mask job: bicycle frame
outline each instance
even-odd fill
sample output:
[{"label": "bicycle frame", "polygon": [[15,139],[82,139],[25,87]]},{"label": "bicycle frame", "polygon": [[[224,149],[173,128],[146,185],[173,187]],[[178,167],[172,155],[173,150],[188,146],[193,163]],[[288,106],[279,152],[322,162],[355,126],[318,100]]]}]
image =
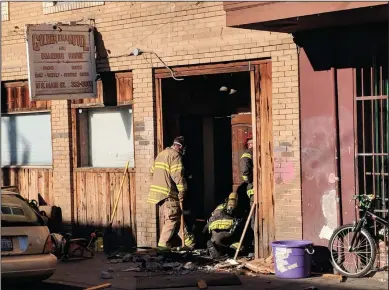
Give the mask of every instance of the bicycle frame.
[{"label": "bicycle frame", "polygon": [[355,223],[354,231],[349,250],[351,253],[354,249],[356,240],[358,235],[361,230],[365,225],[368,219],[370,219],[377,222],[383,226],[388,228],[388,221],[376,215],[372,212],[370,211],[373,199],[369,199],[371,200],[368,200],[368,204],[365,208],[363,212],[362,216],[359,221]]}]

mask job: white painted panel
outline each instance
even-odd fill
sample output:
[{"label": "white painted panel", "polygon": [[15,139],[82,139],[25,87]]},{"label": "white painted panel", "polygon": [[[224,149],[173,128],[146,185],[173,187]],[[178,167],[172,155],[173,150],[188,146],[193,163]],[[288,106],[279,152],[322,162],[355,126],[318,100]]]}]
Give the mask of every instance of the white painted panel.
[{"label": "white painted panel", "polygon": [[89,128],[90,158],[92,167],[102,167],[117,168],[124,167],[129,160],[130,162],[130,167],[134,167],[134,147],[133,136],[132,113],[132,109],[126,107],[116,108],[102,108],[89,110]]},{"label": "white painted panel", "polygon": [[52,166],[52,152],[51,129],[51,118],[49,113],[45,113],[43,114],[26,114],[2,116],[1,119],[1,150],[2,166],[13,165],[48,166]]}]

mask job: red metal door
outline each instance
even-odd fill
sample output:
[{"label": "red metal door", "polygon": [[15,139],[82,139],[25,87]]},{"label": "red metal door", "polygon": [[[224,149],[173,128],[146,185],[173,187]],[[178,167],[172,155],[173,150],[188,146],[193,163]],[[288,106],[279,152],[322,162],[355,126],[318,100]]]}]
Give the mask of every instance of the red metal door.
[{"label": "red metal door", "polygon": [[333,70],[321,71],[315,71],[312,66],[304,50],[301,48],[299,56],[301,112],[301,155],[302,177],[302,199],[303,221],[303,238],[311,241],[318,245],[322,245],[327,246],[328,242],[333,230],[338,226],[339,212],[339,202],[337,186],[337,176],[338,172],[337,161],[338,156],[337,149],[336,106],[334,72]]},{"label": "red metal door", "polygon": [[242,180],[239,165],[240,158],[245,150],[244,143],[245,139],[248,135],[248,134],[252,133],[252,114],[242,114],[240,115],[236,115],[232,116],[231,124],[232,136],[232,161],[233,183],[233,191],[236,191],[239,186],[242,182]]},{"label": "red metal door", "polygon": [[341,222],[343,224],[351,223],[355,220],[356,216],[355,202],[353,199],[354,194],[356,194],[355,181],[355,144],[354,109],[355,111],[354,100],[355,78],[353,69],[339,69],[336,71],[337,81],[338,105],[339,139],[340,175],[342,217]]}]

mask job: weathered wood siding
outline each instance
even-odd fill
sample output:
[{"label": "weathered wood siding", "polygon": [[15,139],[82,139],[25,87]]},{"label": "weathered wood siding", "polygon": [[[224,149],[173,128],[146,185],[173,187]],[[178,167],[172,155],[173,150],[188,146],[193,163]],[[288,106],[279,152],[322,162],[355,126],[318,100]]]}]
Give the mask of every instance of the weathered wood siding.
[{"label": "weathered wood siding", "polygon": [[116,79],[117,99],[117,104],[119,105],[132,104],[133,98],[133,79],[132,72],[125,72],[123,73],[116,73],[115,75]]},{"label": "weathered wood siding", "polygon": [[[118,195],[123,174],[123,170],[113,169],[102,169],[80,168],[75,170],[74,207],[74,220],[76,227],[103,228],[109,225],[111,215],[114,207],[115,201]],[[124,236],[130,233],[134,239],[135,237],[135,173],[130,171],[124,181],[122,192],[115,217],[112,226],[119,236]]]},{"label": "weathered wood siding", "polygon": [[34,199],[39,201],[38,194],[40,194],[43,201],[49,205],[55,205],[55,201],[53,189],[53,173],[52,169],[48,168],[2,168],[2,186],[14,186],[18,187],[21,195],[26,198],[30,200]]},{"label": "weathered wood siding", "polygon": [[46,110],[50,110],[51,106],[51,101],[30,101],[28,82],[26,81],[22,81],[20,82],[16,82],[4,83],[2,88],[3,92],[2,98],[2,107],[1,109],[2,113],[23,112],[30,112]]},{"label": "weathered wood siding", "polygon": [[96,83],[97,89],[97,93],[96,98],[89,98],[72,100],[72,104],[75,106],[80,105],[84,105],[94,106],[92,105],[100,106],[104,105],[103,94],[103,84],[102,80],[98,80]]}]

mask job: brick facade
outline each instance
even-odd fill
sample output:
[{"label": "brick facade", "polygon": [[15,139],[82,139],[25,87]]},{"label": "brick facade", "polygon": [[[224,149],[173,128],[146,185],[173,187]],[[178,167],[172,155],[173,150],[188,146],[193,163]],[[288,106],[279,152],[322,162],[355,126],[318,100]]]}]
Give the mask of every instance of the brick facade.
[{"label": "brick facade", "polygon": [[[148,171],[154,156],[155,131],[154,94],[152,68],[164,67],[154,55],[146,53],[140,56],[123,56],[135,47],[148,51],[154,51],[169,66],[200,64],[250,59],[271,58],[273,75],[273,102],[276,185],[275,189],[276,239],[302,238],[300,165],[299,142],[299,114],[297,50],[291,35],[285,34],[227,28],[225,24],[226,20],[222,2],[106,2],[101,5],[71,10],[46,14],[47,6],[40,2],[9,2],[9,21],[2,22],[2,81],[27,79],[26,47],[23,34],[24,25],[45,22],[57,22],[80,21],[94,25],[98,32],[97,51],[97,72],[133,70],[134,108],[134,124],[140,128],[134,131],[135,148],[137,227],[138,245],[156,245],[156,213],[154,208],[144,202],[148,191]],[[63,207],[64,218],[71,219],[71,203],[70,194],[72,185],[70,157],[69,116],[68,101],[54,101],[52,110],[54,185],[59,205]],[[110,52],[106,59],[106,51]]]}]

